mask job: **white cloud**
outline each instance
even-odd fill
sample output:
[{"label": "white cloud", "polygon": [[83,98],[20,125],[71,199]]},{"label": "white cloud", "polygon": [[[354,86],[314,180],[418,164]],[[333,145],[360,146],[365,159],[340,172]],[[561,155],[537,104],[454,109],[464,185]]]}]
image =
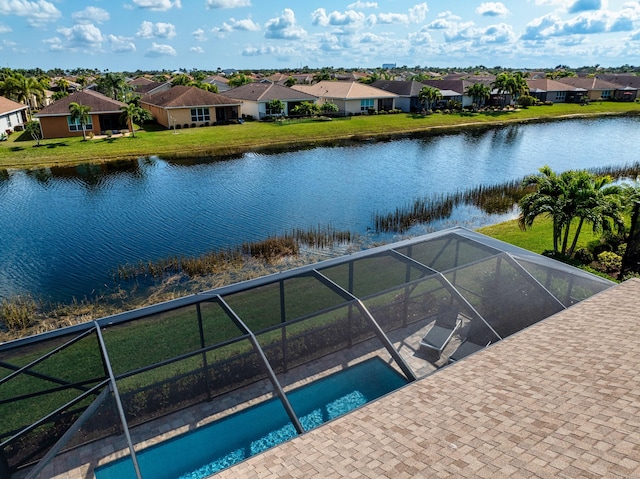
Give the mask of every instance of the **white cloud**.
[{"label": "white cloud", "polygon": [[24,0],[0,0],[0,14],[21,16],[25,18],[30,26],[37,27],[42,26],[47,23],[57,21],[63,14],[50,2],[43,0],[32,1]]},{"label": "white cloud", "polygon": [[427,27],[424,28],[417,32],[409,33],[408,38],[409,42],[413,45],[428,45],[433,43],[433,39],[427,30]]},{"label": "white cloud", "polygon": [[236,20],[233,18],[229,18],[229,25],[233,30],[248,31],[256,31],[260,30],[260,25],[254,22],[248,18],[246,19]]},{"label": "white cloud", "polygon": [[169,45],[163,44],[158,44],[153,41],[151,48],[146,51],[145,56],[150,57],[173,56],[178,55],[175,49]]},{"label": "white cloud", "polygon": [[92,24],[77,24],[70,28],[60,28],[57,30],[67,41],[72,46],[84,46],[99,45],[103,40],[102,32]]},{"label": "white cloud", "polygon": [[476,9],[476,13],[482,16],[505,16],[509,14],[509,10],[507,8],[503,3],[499,2],[487,2],[479,5]]},{"label": "white cloud", "polygon": [[161,38],[171,38],[176,36],[175,26],[169,23],[164,23],[160,22],[155,24],[147,21],[143,21],[136,35],[143,38],[150,38],[154,37]]},{"label": "white cloud", "polygon": [[198,29],[194,31],[193,30],[192,35],[193,35],[195,40],[199,42],[203,42],[207,40],[205,33],[203,29]]},{"label": "white cloud", "polygon": [[133,43],[133,39],[126,37],[109,34],[106,37],[111,46],[111,51],[118,53],[131,52],[135,52],[136,50],[135,44]]},{"label": "white cloud", "polygon": [[361,25],[365,23],[365,14],[353,10],[349,10],[343,13],[336,11],[332,11],[328,16],[324,8],[319,8],[312,12],[312,22],[314,25],[325,26],[338,26]]},{"label": "white cloud", "polygon": [[424,21],[426,17],[427,12],[429,11],[428,7],[426,3],[420,3],[409,9],[409,21],[412,23],[419,23]]},{"label": "white cloud", "polygon": [[143,9],[147,9],[153,11],[165,11],[175,7],[176,8],[181,8],[181,0],[132,0],[135,5],[139,8]]},{"label": "white cloud", "polygon": [[212,8],[216,9],[219,8],[232,8],[247,7],[251,6],[251,0],[207,0],[206,7],[211,9]]},{"label": "white cloud", "polygon": [[90,6],[81,11],[75,12],[71,15],[73,20],[77,23],[94,23],[92,22],[102,23],[110,19],[110,14],[105,10],[101,8]]},{"label": "white cloud", "polygon": [[381,13],[376,16],[377,18],[377,23],[388,24],[409,24],[409,17],[407,14],[395,13]]},{"label": "white cloud", "polygon": [[193,46],[195,47],[192,47],[188,50],[194,53],[201,54],[205,53],[205,51],[202,47],[198,46]]},{"label": "white cloud", "polygon": [[0,23],[0,34],[5,33],[13,32],[12,31],[12,29],[8,26],[4,24]]},{"label": "white cloud", "polygon": [[265,25],[266,30],[265,37],[275,39],[302,39],[308,34],[302,27],[298,26],[295,17],[294,11],[288,8],[285,8],[280,16],[269,20]]},{"label": "white cloud", "polygon": [[378,7],[378,3],[376,2],[364,2],[360,0],[350,4],[345,8],[350,9],[366,9],[370,8],[377,9]]}]

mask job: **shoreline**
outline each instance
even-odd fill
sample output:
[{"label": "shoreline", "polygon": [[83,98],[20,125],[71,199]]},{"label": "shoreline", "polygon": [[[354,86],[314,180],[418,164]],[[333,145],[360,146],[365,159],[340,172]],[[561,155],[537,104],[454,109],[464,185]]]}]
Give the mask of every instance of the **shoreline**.
[{"label": "shoreline", "polygon": [[[635,102],[626,109],[602,111],[543,115],[524,117],[493,119],[490,113],[472,114],[482,119],[475,121],[460,121],[460,116],[437,114],[425,118],[431,124],[415,126],[410,123],[416,119],[405,113],[401,125],[394,121],[385,132],[383,120],[397,115],[375,116],[376,120],[366,123],[369,117],[352,117],[365,120],[358,130],[342,133],[336,130],[313,128],[315,136],[292,131],[269,135],[262,143],[246,135],[244,140],[233,137],[234,141],[224,142],[225,138],[213,138],[209,132],[199,130],[182,130],[183,136],[201,135],[193,139],[200,140],[197,144],[174,141],[172,145],[165,136],[175,134],[169,130],[147,131],[141,129],[136,137],[102,140],[89,140],[79,147],[74,143],[80,143],[77,137],[43,140],[38,148],[44,151],[62,146],[70,149],[61,154],[42,155],[45,159],[40,161],[37,154],[28,150],[28,146],[35,147],[34,141],[13,141],[0,147],[0,171],[29,170],[60,167],[72,167],[84,164],[93,164],[97,165],[136,160],[156,156],[170,160],[208,157],[220,161],[250,152],[263,153],[275,153],[330,146],[341,146],[368,141],[390,141],[403,138],[423,138],[441,134],[449,135],[472,130],[483,130],[508,126],[553,122],[580,119],[586,120],[607,117],[640,116],[640,107]],[[153,150],[153,146],[130,144],[122,147],[122,142],[136,140],[143,134],[151,138],[164,139],[164,145],[157,144],[157,150]],[[105,142],[109,144],[116,142],[122,151],[85,151]],[[211,127],[219,129],[216,134],[233,132],[230,128],[247,128],[243,125]],[[273,128],[271,123],[252,122],[255,128]],[[499,114],[516,114],[525,110],[509,110]],[[21,157],[11,158],[11,153],[25,151]],[[305,124],[301,123],[276,128],[294,128]],[[438,119],[437,115],[445,121],[433,123]],[[325,123],[341,123],[343,119]],[[535,107],[548,109],[553,107]],[[232,136],[226,135],[227,141]]]}]

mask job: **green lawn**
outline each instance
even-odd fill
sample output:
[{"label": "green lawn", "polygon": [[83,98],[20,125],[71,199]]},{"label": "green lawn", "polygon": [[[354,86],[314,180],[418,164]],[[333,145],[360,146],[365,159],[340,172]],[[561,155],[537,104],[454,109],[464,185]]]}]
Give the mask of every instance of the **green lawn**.
[{"label": "green lawn", "polygon": [[549,119],[596,116],[611,114],[640,114],[640,104],[632,103],[602,102],[584,106],[569,104],[533,107],[516,111],[477,113],[434,114],[429,116],[403,114],[360,116],[330,121],[305,121],[280,124],[276,123],[248,122],[244,124],[184,129],[176,131],[153,128],[137,131],[135,137],[102,138],[83,141],[81,137],[43,140],[39,148],[26,134],[14,133],[7,142],[0,142],[0,169],[13,168],[34,168],[128,159],[157,155],[167,158],[231,155],[247,151],[280,148],[290,149],[330,142],[334,140],[361,139],[371,137],[389,137],[395,135],[478,127],[511,122],[543,121]]}]

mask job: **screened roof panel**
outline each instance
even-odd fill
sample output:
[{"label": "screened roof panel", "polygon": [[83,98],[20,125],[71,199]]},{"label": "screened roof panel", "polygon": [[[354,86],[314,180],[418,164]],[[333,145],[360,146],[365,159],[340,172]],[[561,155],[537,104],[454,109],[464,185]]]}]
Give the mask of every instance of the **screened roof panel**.
[{"label": "screened roof panel", "polygon": [[361,298],[425,276],[433,273],[419,267],[390,252],[386,252],[368,257],[359,258],[348,262],[325,268],[318,269],[321,273],[354,295]]},{"label": "screened roof panel", "polygon": [[450,234],[443,237],[438,237],[430,239],[404,247],[397,248],[397,251],[437,271],[444,271],[471,263],[496,254],[500,252],[500,250],[469,240],[465,237],[454,234]]},{"label": "screened roof panel", "polygon": [[508,255],[503,254],[483,261],[448,272],[446,276],[457,290],[467,299],[494,330],[503,338],[564,309],[563,305]]}]

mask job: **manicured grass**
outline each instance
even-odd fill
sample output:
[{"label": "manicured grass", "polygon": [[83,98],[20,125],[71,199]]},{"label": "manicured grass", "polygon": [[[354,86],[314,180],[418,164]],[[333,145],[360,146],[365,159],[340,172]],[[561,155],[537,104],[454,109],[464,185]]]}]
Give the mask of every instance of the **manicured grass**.
[{"label": "manicured grass", "polygon": [[505,111],[482,113],[461,113],[445,114],[437,113],[427,116],[404,114],[384,114],[368,116],[355,116],[348,119],[336,119],[332,121],[304,121],[280,124],[276,123],[249,122],[239,125],[232,125],[183,129],[177,131],[152,129],[137,131],[135,137],[102,138],[83,141],[81,137],[45,140],[37,148],[35,141],[25,139],[27,135],[14,133],[7,142],[0,142],[0,169],[13,168],[36,168],[60,165],[73,165],[90,162],[98,163],[122,159],[133,159],[154,155],[170,158],[181,158],[231,155],[249,151],[283,148],[292,149],[328,143],[338,140],[361,139],[373,137],[390,137],[403,134],[436,133],[449,129],[455,130],[516,122],[541,121],[555,119],[607,115],[640,114],[640,103],[597,102],[587,106],[568,104],[533,107],[516,111]]},{"label": "manicured grass", "polygon": [[[480,228],[478,232],[513,245],[518,246],[524,249],[540,254],[547,250],[553,250],[552,221],[547,218],[541,217],[536,219],[532,227],[524,231],[519,228],[517,219],[498,224]],[[589,224],[583,226],[577,244],[576,249],[586,247],[589,242],[599,239],[602,234],[594,234]],[[570,233],[569,242],[573,240],[574,228]]]}]

